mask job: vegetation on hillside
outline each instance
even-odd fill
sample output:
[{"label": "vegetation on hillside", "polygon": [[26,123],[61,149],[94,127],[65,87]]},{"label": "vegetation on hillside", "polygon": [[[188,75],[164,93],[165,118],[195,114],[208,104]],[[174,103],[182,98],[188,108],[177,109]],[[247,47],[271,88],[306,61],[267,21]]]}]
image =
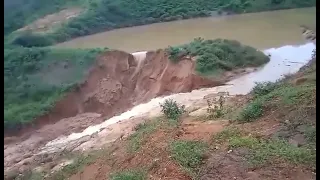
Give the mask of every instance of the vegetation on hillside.
[{"label": "vegetation on hillside", "polygon": [[[240,170],[244,172],[252,172],[251,169],[256,169],[255,174],[261,179],[266,175],[271,178],[277,178],[284,172],[285,178],[292,178],[297,168],[304,176],[316,171],[316,106],[315,96],[316,84],[316,62],[314,54],[314,59],[297,73],[289,76],[282,80],[274,83],[270,82],[258,84],[244,99],[237,97],[231,97],[228,105],[235,106],[244,112],[250,104],[261,98],[268,101],[261,101],[263,113],[249,120],[240,120],[240,122],[250,122],[243,125],[233,121],[221,131],[212,130],[212,138],[207,142],[198,127],[201,123],[184,123],[180,120],[177,126],[170,126],[168,114],[174,114],[180,105],[169,99],[164,105],[168,111],[162,111],[164,116],[153,120],[151,119],[137,126],[134,133],[126,140],[116,141],[113,149],[101,151],[99,161],[94,162],[94,167],[99,167],[98,174],[102,173],[111,179],[146,179],[156,173],[163,177],[173,178],[181,173],[193,179],[200,179],[205,175],[210,178],[221,174],[227,179],[234,179],[234,173],[223,173],[231,168],[235,170]],[[76,173],[86,172],[82,168],[92,162],[92,157],[98,156],[84,156],[54,174],[61,179],[65,179]],[[130,147],[136,147],[134,153],[121,151],[125,142]],[[296,134],[304,136],[305,141],[300,142],[290,141]],[[163,171],[164,167],[170,167],[171,175],[167,171]],[[237,114],[236,110],[227,113]],[[218,122],[211,121],[209,126]],[[303,91],[307,86],[310,91]],[[180,117],[181,113],[177,113],[176,117]],[[293,89],[286,89],[291,85]],[[172,161],[179,166],[172,165]],[[283,94],[284,90],[289,95]],[[246,101],[252,97],[252,101]],[[191,120],[188,116],[186,121]],[[189,134],[193,136],[184,136]]]},{"label": "vegetation on hillside", "polygon": [[[313,63],[304,76],[298,79],[296,83],[288,82],[288,79],[292,78],[290,76],[283,80],[273,83],[269,82],[261,83],[257,84],[252,91],[253,99],[248,105],[244,107],[239,116],[238,120],[242,122],[248,122],[253,121],[257,119],[270,111],[279,109],[280,107],[282,110],[281,115],[290,118],[294,117],[302,120],[306,120],[303,116],[306,114],[301,114],[298,112],[305,111],[311,108],[315,108],[316,77],[316,71],[315,73],[316,66],[314,61]],[[304,83],[299,83],[300,80]],[[291,114],[296,113],[298,114]]]},{"label": "vegetation on hillside", "polygon": [[54,13],[67,7],[78,6],[86,1],[80,0],[67,0],[69,1],[61,0],[4,0],[4,35],[8,34],[36,20],[37,19],[49,14]]},{"label": "vegetation on hillside", "polygon": [[91,49],[86,50],[76,49],[62,49],[40,48],[10,48],[4,49],[4,124],[5,128],[11,128],[19,126],[26,123],[30,123],[33,119],[47,112],[54,104],[58,100],[78,82],[80,81],[85,74],[86,70],[90,66],[101,49]]},{"label": "vegetation on hillside", "polygon": [[[82,5],[87,10],[79,16],[64,24],[52,33],[48,34],[40,34],[32,38],[38,38],[51,43],[60,42],[77,37],[117,28],[125,27],[168,21],[198,17],[209,16],[218,12],[237,13],[256,12],[261,11],[294,8],[315,6],[316,0],[307,0],[303,1],[295,0],[246,0],[242,1],[236,0],[220,0],[210,1],[202,0],[198,1],[192,0],[176,0],[172,1],[166,0],[150,0],[146,1],[134,0],[118,0],[114,1],[106,0],[91,0],[87,1],[81,0],[64,1],[60,0],[49,1],[29,0],[25,3],[20,0],[11,1],[5,0],[5,35],[29,23],[39,17],[55,12],[71,5],[78,6]],[[30,34],[21,34],[25,40],[30,38],[23,36],[30,36]],[[34,46],[45,45],[44,44],[34,44]],[[27,44],[32,44],[31,40]],[[18,45],[20,41],[15,41]]]},{"label": "vegetation on hillside", "polygon": [[238,41],[222,39],[210,40],[205,40],[198,38],[190,43],[175,47],[169,47],[167,50],[169,54],[169,58],[174,62],[176,62],[184,56],[192,56],[197,58],[196,63],[196,71],[204,75],[220,74],[222,72],[235,69],[236,68],[252,67],[256,67],[266,63],[269,61],[269,57],[257,50],[251,47],[244,45],[240,44]]}]

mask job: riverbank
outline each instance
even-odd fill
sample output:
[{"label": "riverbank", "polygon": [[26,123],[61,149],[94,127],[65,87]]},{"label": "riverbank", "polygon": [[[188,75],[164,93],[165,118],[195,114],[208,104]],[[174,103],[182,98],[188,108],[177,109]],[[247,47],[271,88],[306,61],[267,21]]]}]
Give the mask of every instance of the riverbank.
[{"label": "riverbank", "polygon": [[[189,46],[193,54],[186,54],[178,57],[178,62],[174,63],[166,51],[161,50],[146,52],[142,59],[122,51],[96,49],[86,50],[39,48],[26,48],[14,49],[5,51],[5,107],[4,111],[5,133],[8,136],[18,133],[30,132],[47,124],[51,124],[65,118],[72,117],[85,112],[94,112],[100,114],[105,118],[109,118],[116,114],[121,113],[136,104],[142,103],[155,97],[174,93],[189,92],[195,89],[220,85],[240,74],[246,72],[245,68],[256,67],[268,62],[269,58],[261,52],[237,42],[228,40],[202,41],[192,41]],[[209,77],[201,76],[199,70],[202,66],[200,62],[212,64],[204,73],[215,74]],[[202,62],[200,57],[209,55],[217,57]],[[235,56],[243,58],[237,63],[233,60]],[[200,52],[201,48],[207,48],[205,53]],[[232,58],[224,59],[227,53]],[[89,117],[87,126],[92,125]],[[85,119],[82,126],[86,128]],[[14,65],[20,62],[20,66]],[[70,107],[65,110],[65,106]]]},{"label": "riverbank", "polygon": [[[286,45],[300,45],[304,43],[304,40],[301,36],[300,25],[304,24],[311,27],[315,27],[316,23],[316,8],[303,8],[299,9],[281,10],[269,12],[251,13],[223,17],[214,17],[200,18],[161,23],[157,23],[148,25],[125,28],[99,33],[93,35],[76,38],[66,42],[57,44],[53,47],[62,48],[84,48],[107,47],[133,53],[137,51],[146,51],[161,48],[166,48],[169,46],[178,46],[190,42],[195,38],[200,37],[207,39],[213,39],[222,38],[236,40],[242,43],[256,48],[260,50],[279,47]],[[259,35],[263,32],[264,36]]]},{"label": "riverbank", "polygon": [[[59,122],[54,124],[43,126],[43,128],[33,132],[29,138],[22,139],[22,138],[11,139],[5,146],[5,167],[12,170],[18,167],[17,171],[24,171],[42,161],[46,162],[48,160],[49,164],[44,164],[52,166],[52,157],[56,163],[63,161],[61,153],[76,151],[84,151],[101,147],[105,143],[111,142],[120,137],[125,137],[129,135],[133,126],[149,117],[153,117],[159,115],[159,103],[163,102],[165,99],[172,98],[185,105],[189,112],[202,107],[206,106],[205,98],[203,102],[203,96],[222,91],[228,91],[231,95],[241,93],[246,94],[254,85],[254,81],[273,80],[281,78],[283,74],[291,73],[297,71],[308,59],[313,48],[312,44],[299,47],[292,47],[288,52],[288,47],[284,47],[283,51],[275,49],[267,52],[271,54],[271,62],[258,71],[236,79],[225,86],[195,90],[190,93],[180,93],[169,96],[155,98],[147,103],[138,105],[129,111],[105,121],[100,114],[94,113],[85,113],[74,117],[63,119]],[[69,134],[76,131],[80,124],[83,128],[87,127],[85,122],[93,124],[101,122],[103,123],[94,126],[90,126],[81,132]],[[61,131],[71,126],[73,131],[67,130],[66,136],[61,136]],[[54,138],[55,133],[61,137],[49,142],[43,138]],[[288,63],[294,57],[297,61],[296,57],[301,58],[299,63]],[[274,71],[273,76],[268,75],[270,70]],[[62,126],[60,122],[68,122]],[[26,151],[20,151],[23,146]],[[13,167],[11,162],[16,162]],[[284,63],[278,64],[279,60]],[[288,54],[294,56],[289,58]],[[280,56],[281,52],[286,52]],[[15,144],[19,140],[18,146]],[[30,163],[25,164],[26,160]],[[296,52],[300,56],[295,55]],[[30,155],[31,151],[34,155]],[[282,60],[277,58],[283,58]]]},{"label": "riverbank", "polygon": [[[221,93],[223,87],[214,88],[207,96],[202,89],[201,96],[191,95],[194,101],[188,100],[184,97],[178,99],[179,94],[168,97],[162,100],[171,98],[177,100],[180,105],[186,105],[186,114],[177,119],[168,120],[164,117],[156,118],[162,113],[152,113],[146,116],[136,116],[127,120],[124,119],[108,127],[101,127],[102,131],[83,138],[75,144],[79,145],[75,152],[86,152],[82,155],[62,156],[48,160],[44,160],[44,164],[33,170],[25,177],[38,177],[49,179],[65,178],[78,179],[116,179],[127,178],[150,179],[168,178],[189,179],[195,178],[210,179],[217,177],[224,179],[263,179],[268,177],[312,180],[315,176],[315,116],[316,60],[313,59],[297,73],[287,76],[284,80],[273,83],[262,83],[254,87],[249,95],[236,95]],[[41,150],[52,150],[58,146],[63,147],[62,137],[60,140],[49,143]],[[214,110],[206,111],[214,106],[206,103],[208,101],[219,106],[219,98],[223,97],[221,111]],[[64,141],[70,147],[75,141]],[[87,154],[91,147],[98,150]],[[68,165],[61,169],[61,162]],[[75,134],[68,137],[73,138],[79,135]],[[147,106],[139,108],[145,110]]]},{"label": "riverbank", "polygon": [[[206,17],[211,16],[217,12],[230,12],[239,13],[258,12],[283,9],[309,7],[315,5],[315,1],[312,0],[301,3],[283,1],[275,3],[274,2],[254,1],[255,2],[248,1],[244,3],[230,2],[220,1],[222,2],[205,2],[207,1],[184,3],[179,1],[171,2],[166,2],[166,1],[154,4],[154,2],[149,2],[138,4],[141,2],[134,2],[126,3],[125,0],[120,0],[116,3],[94,3],[94,7],[90,4],[87,11],[77,17],[73,18],[68,22],[56,28],[52,32],[36,34],[24,33],[18,35],[13,41],[14,44],[25,46],[45,46],[72,39],[78,37],[93,34],[104,31],[121,28],[169,21],[185,19],[189,19],[195,17]],[[109,10],[111,6],[113,9]]]}]

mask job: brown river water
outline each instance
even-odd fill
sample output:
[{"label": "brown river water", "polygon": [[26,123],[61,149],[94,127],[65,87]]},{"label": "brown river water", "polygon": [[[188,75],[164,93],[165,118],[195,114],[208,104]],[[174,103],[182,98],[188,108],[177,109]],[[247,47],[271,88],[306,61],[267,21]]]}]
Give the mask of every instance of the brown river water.
[{"label": "brown river water", "polygon": [[185,43],[192,41],[195,37],[201,37],[205,39],[210,39],[223,38],[237,40],[244,44],[253,46],[259,49],[265,49],[287,45],[296,45],[304,43],[299,26],[303,24],[315,29],[316,23],[316,7],[307,8],[284,10],[265,12],[226,16],[216,17],[200,18],[153,24],[120,29],[109,31],[87,36],[74,39],[57,45],[57,47],[71,47],[75,48],[96,47],[107,47],[122,50],[129,52],[152,50]]},{"label": "brown river water", "polygon": [[[178,93],[167,96],[154,98],[144,104],[140,104],[121,114],[106,120],[99,124],[93,124],[81,132],[63,135],[47,143],[36,151],[38,155],[43,154],[63,152],[68,148],[71,147],[77,150],[85,151],[101,147],[105,143],[111,142],[120,137],[121,133],[126,133],[137,122],[133,120],[144,117],[150,118],[159,115],[161,110],[159,104],[170,98],[187,107],[185,108],[191,108],[198,103],[204,102],[204,96],[221,92],[229,92],[230,95],[247,94],[254,87],[256,82],[275,81],[283,77],[287,74],[295,73],[305,64],[310,60],[312,51],[316,47],[314,44],[303,39],[299,25],[306,25],[315,29],[316,21],[316,8],[299,9],[287,10],[220,17],[202,18],[155,24],[116,30],[79,38],[58,45],[58,47],[106,47],[123,50],[130,52],[149,50],[166,47],[169,45],[177,45],[191,41],[194,37],[202,37],[206,39],[224,38],[237,40],[245,44],[250,45],[262,50],[266,54],[270,55],[270,62],[255,71],[234,79],[227,83],[227,85],[208,88],[197,89],[187,93]],[[11,158],[21,157],[25,155],[21,149],[27,149],[33,146],[32,142],[38,142],[40,137],[36,134],[22,143],[30,145],[22,148],[21,144],[12,144],[12,146],[5,148],[5,164],[11,162]],[[132,54],[135,56],[144,57],[146,52],[140,52]],[[125,125],[119,126],[120,122]],[[142,61],[139,57],[137,60]]]}]

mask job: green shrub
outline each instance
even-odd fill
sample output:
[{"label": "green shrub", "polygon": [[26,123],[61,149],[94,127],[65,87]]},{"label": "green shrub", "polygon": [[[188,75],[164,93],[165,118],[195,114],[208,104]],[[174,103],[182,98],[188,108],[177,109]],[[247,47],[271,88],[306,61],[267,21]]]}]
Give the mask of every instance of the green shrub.
[{"label": "green shrub", "polygon": [[47,36],[43,35],[39,35],[30,33],[23,33],[19,35],[12,41],[13,46],[14,45],[16,45],[26,47],[39,47],[48,46],[53,44],[53,40]]},{"label": "green shrub", "polygon": [[258,118],[262,116],[263,112],[263,105],[261,101],[253,101],[244,108],[240,113],[238,120],[241,122],[250,122],[257,119]]},{"label": "green shrub", "polygon": [[180,47],[171,47],[171,46],[167,48],[167,52],[169,53],[169,58],[172,62],[176,63],[181,59],[179,59],[181,56],[181,54],[185,54],[184,50],[179,48]]},{"label": "green shrub", "polygon": [[263,82],[261,83],[256,83],[255,87],[252,90],[253,95],[256,97],[266,95],[271,92],[279,86],[279,84],[277,81],[276,83],[270,82]]},{"label": "green shrub", "polygon": [[163,104],[160,104],[161,109],[162,107],[161,111],[168,119],[177,120],[178,120],[181,115],[185,112],[185,106],[183,105],[180,106],[177,102],[172,99],[166,99]]},{"label": "green shrub", "polygon": [[209,115],[208,117],[209,119],[216,118],[221,118],[224,114],[225,113],[224,110],[224,106],[225,100],[224,96],[220,95],[219,100],[218,99],[219,107],[218,105],[214,105],[214,107],[212,107],[213,103],[208,100],[207,99],[207,104],[208,106],[207,111]]},{"label": "green shrub", "polygon": [[251,47],[240,44],[238,41],[222,39],[210,40],[205,40],[201,38],[195,38],[191,43],[180,46],[174,47],[170,47],[166,50],[169,52],[169,59],[175,62],[179,61],[182,56],[188,55],[197,57],[196,66],[196,71],[204,75],[208,75],[219,74],[225,71],[229,71],[235,68],[252,67],[259,66],[268,62],[269,61],[269,57],[257,50]]}]

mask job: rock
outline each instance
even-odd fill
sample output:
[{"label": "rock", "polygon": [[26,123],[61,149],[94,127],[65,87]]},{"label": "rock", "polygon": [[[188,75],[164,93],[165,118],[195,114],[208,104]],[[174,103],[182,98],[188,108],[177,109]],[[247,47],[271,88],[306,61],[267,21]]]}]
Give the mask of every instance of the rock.
[{"label": "rock", "polygon": [[25,154],[23,157],[24,159],[29,158],[33,156],[32,154]]},{"label": "rock", "polygon": [[308,126],[303,124],[304,125],[301,125],[297,126],[296,130],[301,133],[304,133],[306,130]]},{"label": "rock", "polygon": [[297,147],[298,147],[305,144],[306,142],[306,140],[303,134],[296,134],[296,135],[289,139],[289,143]]},{"label": "rock", "polygon": [[301,78],[299,78],[294,81],[295,86],[296,85],[299,85],[305,82],[306,80],[307,82],[307,78],[303,77]]}]

